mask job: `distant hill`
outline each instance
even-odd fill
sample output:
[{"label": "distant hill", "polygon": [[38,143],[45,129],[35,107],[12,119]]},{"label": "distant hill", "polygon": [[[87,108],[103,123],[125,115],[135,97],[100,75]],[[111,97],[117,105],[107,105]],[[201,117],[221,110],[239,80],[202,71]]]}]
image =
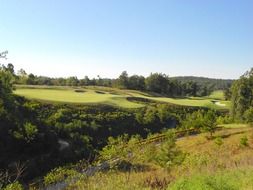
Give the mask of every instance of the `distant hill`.
[{"label": "distant hill", "polygon": [[234,80],[230,79],[219,79],[203,77],[189,76],[179,76],[175,77],[170,77],[170,79],[174,79],[179,81],[183,83],[186,83],[191,81],[196,83],[202,86],[207,86],[205,87],[213,88],[215,90],[223,90],[230,87],[232,84]]}]

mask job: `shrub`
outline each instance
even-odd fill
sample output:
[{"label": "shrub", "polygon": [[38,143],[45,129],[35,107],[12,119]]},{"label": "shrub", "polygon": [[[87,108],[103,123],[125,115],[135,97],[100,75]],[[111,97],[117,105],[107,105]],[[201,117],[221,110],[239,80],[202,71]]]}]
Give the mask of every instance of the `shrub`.
[{"label": "shrub", "polygon": [[219,146],[221,146],[223,143],[223,141],[221,137],[217,137],[216,139],[215,137],[215,144]]},{"label": "shrub", "polygon": [[244,136],[240,138],[240,146],[244,147],[247,146],[248,146],[248,140],[247,136]]},{"label": "shrub", "polygon": [[253,123],[253,108],[252,107],[250,108],[244,112],[244,117],[246,122],[249,123]]},{"label": "shrub", "polygon": [[231,117],[228,115],[224,116],[221,116],[217,117],[217,124],[229,124],[233,122]]},{"label": "shrub", "polygon": [[169,131],[166,135],[167,135],[165,142],[162,143],[159,150],[158,151],[156,157],[155,155],[155,160],[157,164],[165,168],[169,169],[173,166],[179,164],[183,161],[184,156],[182,152],[180,151],[176,145],[176,140],[175,135],[173,132]]},{"label": "shrub", "polygon": [[44,184],[47,185],[53,184],[61,181],[66,180],[66,178],[72,177],[77,175],[80,174],[76,171],[72,169],[68,169],[60,167],[60,168],[55,169],[53,170],[44,177]]},{"label": "shrub", "polygon": [[129,137],[129,136],[125,134],[116,138],[110,137],[108,139],[108,145],[103,148],[100,152],[100,160],[98,161],[102,162],[110,160],[118,160],[115,162],[110,163],[110,168],[117,169],[129,170],[133,168],[134,168],[134,164],[139,161],[143,161],[142,154],[140,156],[140,146],[137,146],[140,140],[140,136],[137,136],[139,135]]},{"label": "shrub", "polygon": [[23,190],[23,186],[18,182],[14,182],[16,183],[12,183],[6,186],[3,190]]},{"label": "shrub", "polygon": [[25,123],[24,125],[25,135],[26,133],[25,137],[26,136],[25,138],[27,142],[29,142],[33,140],[34,140],[34,139],[38,133],[38,130],[36,126],[30,123]]},{"label": "shrub", "polygon": [[104,147],[100,152],[100,156],[102,161],[118,158],[122,158],[121,159],[126,157],[128,153],[127,149],[126,151],[127,146],[126,146],[128,142],[129,138],[127,134],[120,136],[116,138],[110,137],[108,138],[108,142],[107,146]]},{"label": "shrub", "polygon": [[187,114],[185,119],[182,122],[182,126],[186,129],[199,129],[203,128],[204,124],[204,121],[203,116],[204,112],[201,110],[197,111],[196,111],[192,113]]}]

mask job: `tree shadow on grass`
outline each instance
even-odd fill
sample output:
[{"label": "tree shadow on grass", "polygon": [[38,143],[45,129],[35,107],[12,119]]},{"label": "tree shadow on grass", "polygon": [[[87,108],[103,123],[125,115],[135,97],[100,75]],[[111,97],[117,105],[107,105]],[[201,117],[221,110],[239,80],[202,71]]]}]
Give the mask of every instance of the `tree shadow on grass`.
[{"label": "tree shadow on grass", "polygon": [[239,131],[241,132],[236,132],[227,134],[215,135],[214,138],[219,137],[223,138],[227,138],[233,135],[242,134],[246,133],[244,132],[246,131]]},{"label": "tree shadow on grass", "polygon": [[107,94],[105,92],[99,91],[95,91],[95,93],[100,94]]}]

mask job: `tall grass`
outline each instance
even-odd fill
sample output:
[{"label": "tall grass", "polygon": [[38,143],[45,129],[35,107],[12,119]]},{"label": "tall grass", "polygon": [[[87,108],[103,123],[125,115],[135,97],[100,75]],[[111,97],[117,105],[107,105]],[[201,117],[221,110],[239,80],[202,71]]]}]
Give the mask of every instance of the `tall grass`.
[{"label": "tall grass", "polygon": [[237,170],[228,171],[224,171],[209,175],[207,174],[199,174],[188,177],[184,177],[169,185],[168,190],[252,190],[253,188],[253,169],[247,169],[241,170],[237,169]]},{"label": "tall grass", "polygon": [[[152,157],[156,155],[161,144],[146,144],[133,153],[137,155],[137,159],[135,165],[142,164],[142,169],[134,169],[127,171],[116,169],[101,172],[89,177],[80,177],[80,179],[74,183],[69,185],[68,189],[74,189],[81,190],[85,189],[94,190],[133,190],[163,189],[176,190],[253,190],[253,138],[252,136],[253,132],[252,128],[242,128],[222,129],[214,134],[215,138],[212,140],[205,139],[205,134],[201,134],[182,138],[177,140],[177,146],[185,153],[185,157],[182,163],[171,168],[171,170],[167,170],[154,162],[152,162],[148,159],[139,159],[138,155],[143,158],[146,156]],[[247,146],[241,146],[241,138],[246,136],[248,137]],[[221,139],[222,143],[216,143],[217,139]]]}]

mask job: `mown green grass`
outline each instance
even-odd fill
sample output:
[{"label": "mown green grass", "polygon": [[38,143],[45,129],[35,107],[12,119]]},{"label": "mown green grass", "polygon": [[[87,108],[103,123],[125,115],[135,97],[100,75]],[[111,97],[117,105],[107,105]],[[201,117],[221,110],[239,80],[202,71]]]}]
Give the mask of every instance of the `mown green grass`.
[{"label": "mown green grass", "polygon": [[97,92],[93,90],[85,89],[85,92],[77,92],[76,93],[74,89],[56,89],[36,88],[19,88],[13,92],[15,93],[15,94],[26,97],[32,99],[55,102],[72,103],[76,103],[81,104],[79,103],[90,104],[105,104],[118,106],[128,108],[135,108],[142,107],[143,105],[128,101],[127,100],[125,95],[114,95],[107,92]]},{"label": "mown green grass", "polygon": [[[142,98],[160,102],[162,102],[184,106],[191,106],[208,107],[216,109],[229,109],[229,102],[221,101],[225,106],[219,106],[212,102],[213,99],[205,97],[193,98],[194,97],[184,98],[173,98],[153,96],[146,93],[133,90],[122,90],[113,88],[101,87],[71,88],[73,87],[60,87],[38,86],[16,86],[15,94],[26,97],[31,99],[35,99],[44,101],[57,102],[69,103],[86,104],[104,104],[122,107],[127,108],[137,108],[145,106],[144,104],[130,101],[126,98],[131,97]],[[213,95],[217,96],[221,96],[220,92],[217,92]],[[85,92],[77,92],[74,90],[82,90]]]},{"label": "mown green grass", "polygon": [[218,90],[213,92],[208,96],[208,98],[220,100],[225,100],[224,93],[222,90]]},{"label": "mown green grass", "polygon": [[[217,101],[218,99],[222,100],[223,95],[223,91],[214,91],[210,96],[206,97],[195,97],[177,98],[159,97],[152,97],[141,94],[141,95],[137,93],[136,95],[136,92],[134,96],[138,97],[145,98],[157,101],[165,102],[178,105],[186,106],[203,107],[207,107],[215,109],[229,109],[230,103],[229,101]],[[215,104],[213,101],[220,102],[221,104],[221,106]]]}]

